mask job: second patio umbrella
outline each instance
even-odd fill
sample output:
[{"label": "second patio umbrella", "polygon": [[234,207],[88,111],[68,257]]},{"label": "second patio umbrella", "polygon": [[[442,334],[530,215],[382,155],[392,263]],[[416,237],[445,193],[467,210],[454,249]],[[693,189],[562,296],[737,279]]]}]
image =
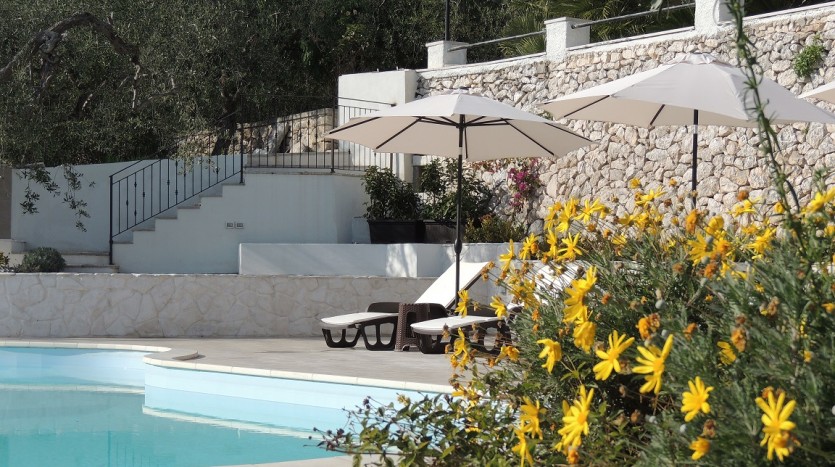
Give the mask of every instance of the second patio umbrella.
[{"label": "second patio umbrella", "polygon": [[463,161],[480,161],[511,157],[556,157],[588,145],[593,142],[549,120],[482,96],[457,91],[451,93],[431,96],[353,119],[329,132],[327,138],[351,141],[382,152],[426,154],[454,158],[458,161],[456,231],[455,251],[456,255],[456,293],[459,289],[459,266],[462,246],[461,233],[461,182]]},{"label": "second patio umbrella", "polygon": [[835,81],[826,84],[818,87],[804,93],[799,96],[802,98],[814,98],[828,102],[835,103]]},{"label": "second patio umbrella", "polygon": [[[719,60],[711,54],[692,53],[659,67],[584,90],[545,103],[540,106],[556,119],[564,118],[605,121],[649,127],[664,125],[693,125],[692,154],[692,192],[697,190],[698,124],[749,127],[757,126],[757,117],[747,83],[748,79],[740,69]],[[764,78],[757,87],[767,115],[773,124],[788,124],[798,122],[835,123],[835,115],[800,99],[774,81]]]}]

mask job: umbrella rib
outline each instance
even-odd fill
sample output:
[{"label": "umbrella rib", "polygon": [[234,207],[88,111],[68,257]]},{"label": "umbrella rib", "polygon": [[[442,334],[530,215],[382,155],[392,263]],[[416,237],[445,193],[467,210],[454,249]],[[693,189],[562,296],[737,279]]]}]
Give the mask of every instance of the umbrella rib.
[{"label": "umbrella rib", "polygon": [[[505,119],[503,119],[506,125],[512,128],[529,140],[547,152],[553,157],[555,153],[514,125],[512,121]],[[575,134],[567,130],[556,124],[546,123],[549,126],[563,132],[576,136]],[[590,143],[592,142],[585,138],[581,137]]]},{"label": "umbrella rib", "polygon": [[332,129],[328,134],[335,134],[340,132],[346,130],[353,128],[357,126],[372,122],[380,118],[381,117],[371,117],[366,120],[359,121],[352,124],[350,122],[343,125],[337,128]]},{"label": "umbrella rib", "polygon": [[398,131],[390,137],[374,147],[375,150],[383,146],[392,140],[396,138],[408,130],[413,126],[417,124],[421,119],[416,119],[403,128]]},{"label": "umbrella rib", "polygon": [[585,105],[566,114],[558,118],[571,118],[571,116],[586,109],[587,108],[597,104],[598,103],[602,101],[611,97],[612,96],[606,95],[597,100]]},{"label": "umbrella rib", "polygon": [[661,105],[658,110],[653,116],[653,117],[650,121],[648,126],[654,126],[656,120],[659,116],[666,106],[666,104],[661,104]]}]

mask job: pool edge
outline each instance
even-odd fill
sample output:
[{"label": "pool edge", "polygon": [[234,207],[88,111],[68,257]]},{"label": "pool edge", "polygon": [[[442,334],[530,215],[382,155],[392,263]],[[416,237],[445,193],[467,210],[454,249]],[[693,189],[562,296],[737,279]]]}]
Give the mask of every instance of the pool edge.
[{"label": "pool edge", "polygon": [[262,368],[232,366],[208,363],[202,363],[192,361],[202,356],[198,350],[145,345],[89,342],[57,342],[53,341],[0,339],[0,347],[78,348],[83,349],[118,350],[154,352],[143,357],[143,362],[153,366],[211,372],[296,380],[342,384],[435,393],[450,394],[453,390],[450,385],[387,380],[382,379],[279,370],[273,370]]}]

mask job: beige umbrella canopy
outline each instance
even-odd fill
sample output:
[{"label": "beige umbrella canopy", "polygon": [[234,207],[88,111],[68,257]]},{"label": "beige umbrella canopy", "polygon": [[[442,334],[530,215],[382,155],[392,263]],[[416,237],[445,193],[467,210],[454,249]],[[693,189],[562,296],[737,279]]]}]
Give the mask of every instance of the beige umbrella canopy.
[{"label": "beige umbrella canopy", "polygon": [[459,268],[461,248],[461,177],[463,161],[481,161],[513,157],[556,157],[591,144],[591,141],[554,122],[483,96],[460,91],[432,96],[382,110],[366,116],[354,118],[329,132],[326,138],[345,140],[360,144],[381,152],[427,154],[458,159],[458,178],[455,251],[456,255],[456,293],[459,289]]},{"label": "beige umbrella canopy", "polygon": [[818,87],[800,95],[801,98],[814,98],[828,102],[835,103],[835,81],[826,84]]},{"label": "beige umbrella canopy", "polygon": [[[541,107],[552,114],[555,119],[564,118],[605,121],[649,127],[664,125],[694,125],[693,139],[692,190],[696,191],[698,124],[750,127],[757,126],[757,116],[754,109],[753,97],[748,88],[748,79],[740,69],[719,60],[711,54],[692,53],[659,67],[594,87],[544,103]],[[757,87],[767,115],[773,124],[787,124],[799,122],[835,123],[835,115],[800,99],[774,81],[764,78]]]}]

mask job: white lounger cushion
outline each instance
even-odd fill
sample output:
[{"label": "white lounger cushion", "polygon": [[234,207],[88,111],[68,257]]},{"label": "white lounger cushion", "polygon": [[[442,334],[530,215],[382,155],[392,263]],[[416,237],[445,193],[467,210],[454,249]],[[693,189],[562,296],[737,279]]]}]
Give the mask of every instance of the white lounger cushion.
[{"label": "white lounger cushion", "polygon": [[[455,316],[435,319],[414,323],[410,326],[414,332],[427,335],[442,335],[445,328],[453,332],[459,328],[500,321],[497,316],[477,316],[469,315],[465,317]],[[539,267],[535,272],[538,278],[537,285],[539,289],[551,293],[561,293],[571,282],[576,276],[579,269],[588,265],[583,262],[566,263],[564,272],[556,278],[548,267]],[[519,306],[518,304],[509,304],[508,307]],[[463,276],[463,263],[462,265],[462,278]]]},{"label": "white lounger cushion", "polygon": [[[457,291],[455,291],[455,263],[433,282],[419,298],[411,303],[433,303],[440,304],[447,308],[451,307],[457,297]],[[396,321],[397,313],[370,312],[356,312],[319,319],[321,326],[326,329],[344,329],[382,318],[393,317]],[[488,262],[460,262],[460,272],[461,288],[465,289],[472,285],[480,276],[483,269],[487,266]]]},{"label": "white lounger cushion", "polygon": [[[418,299],[413,302],[422,304],[431,303],[442,304],[445,308],[449,308],[455,303],[457,296],[457,290],[455,290],[455,264],[453,263],[439,278],[434,281]],[[467,289],[479,278],[483,269],[487,266],[488,262],[460,262],[460,289]]]},{"label": "white lounger cushion", "polygon": [[454,333],[457,329],[487,323],[499,321],[499,318],[492,316],[469,316],[464,317],[458,316],[444,318],[440,318],[414,323],[411,326],[413,331],[420,334],[431,335],[442,335],[445,328]]},{"label": "white lounger cushion", "polygon": [[381,318],[394,317],[396,319],[397,315],[392,313],[376,312],[359,312],[355,313],[345,314],[321,319],[321,326],[330,329],[340,329],[347,328],[366,322]]}]

